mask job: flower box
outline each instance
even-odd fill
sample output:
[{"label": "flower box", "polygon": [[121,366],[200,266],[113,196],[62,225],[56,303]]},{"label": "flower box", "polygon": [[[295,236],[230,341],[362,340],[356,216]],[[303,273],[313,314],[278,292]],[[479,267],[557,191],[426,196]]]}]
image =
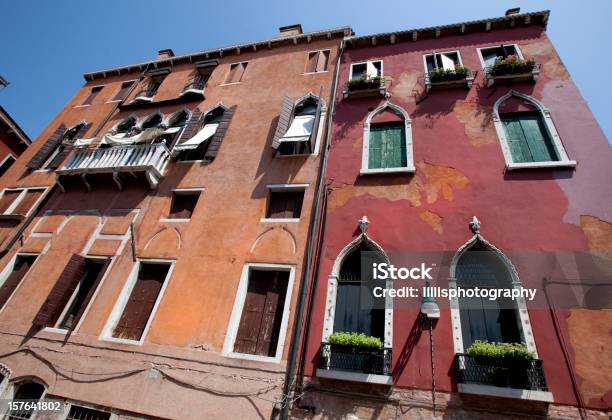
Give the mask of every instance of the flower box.
[{"label": "flower box", "polygon": [[369,78],[360,78],[349,80],[346,84],[343,93],[344,98],[360,98],[367,97],[384,96],[386,92],[385,81],[384,77],[373,77]]},{"label": "flower box", "polygon": [[539,64],[532,60],[523,60],[515,55],[511,55],[506,58],[498,57],[494,64],[486,68],[485,74],[485,78],[489,87],[493,85],[497,82],[512,82],[535,81],[538,79],[540,71],[539,70]]},{"label": "flower box", "polygon": [[462,66],[456,66],[455,69],[451,69],[437,68],[426,74],[424,78],[427,91],[434,89],[446,89],[464,87],[471,88],[474,78],[470,69]]}]

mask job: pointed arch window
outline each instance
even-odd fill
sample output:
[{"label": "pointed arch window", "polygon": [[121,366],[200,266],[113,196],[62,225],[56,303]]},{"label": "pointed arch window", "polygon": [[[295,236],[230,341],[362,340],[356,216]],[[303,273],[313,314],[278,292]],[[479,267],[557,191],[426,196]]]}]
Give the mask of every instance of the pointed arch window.
[{"label": "pointed arch window", "polygon": [[[411,121],[407,112],[402,108],[387,101],[369,114],[364,125],[362,168],[360,172],[362,175],[399,172],[415,172],[413,153]],[[395,118],[391,121],[377,122],[373,119],[389,110],[391,115],[395,114],[399,119]]]},{"label": "pointed arch window", "polygon": [[[569,159],[551,117],[550,112],[540,102],[529,96],[516,91],[510,91],[496,101],[493,110],[493,121],[499,138],[506,163],[506,167],[510,170],[526,168],[569,167],[576,167],[576,162]],[[522,109],[516,110],[504,111],[502,107],[512,98],[523,100]]]}]

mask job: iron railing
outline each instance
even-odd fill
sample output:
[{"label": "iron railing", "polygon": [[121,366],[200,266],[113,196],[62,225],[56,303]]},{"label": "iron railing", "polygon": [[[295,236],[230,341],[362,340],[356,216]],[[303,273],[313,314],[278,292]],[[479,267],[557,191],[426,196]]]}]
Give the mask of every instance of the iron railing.
[{"label": "iron railing", "polygon": [[347,81],[344,88],[343,93],[344,98],[357,98],[375,96],[384,96],[386,92],[386,82],[384,77],[375,77],[371,78],[360,78]]},{"label": "iron railing", "polygon": [[519,67],[513,71],[501,72],[497,71],[495,66],[489,66],[485,68],[485,79],[488,86],[493,85],[496,80],[508,82],[530,81],[529,80],[535,81],[539,78],[540,72],[540,63],[535,63],[532,68],[526,67]]},{"label": "iron railing", "polygon": [[182,90],[182,94],[184,94],[188,92],[199,91],[203,91],[203,90],[207,84],[208,76],[206,76],[200,75],[191,80]]},{"label": "iron railing", "polygon": [[134,95],[133,100],[146,99],[152,99],[155,95],[159,87],[159,84],[155,83],[153,83],[153,84],[145,86]]},{"label": "iron railing", "polygon": [[466,68],[465,71],[450,72],[443,75],[442,76],[438,75],[434,72],[425,73],[424,79],[427,90],[428,90],[434,87],[446,88],[450,87],[465,86],[471,89],[474,79],[474,75],[471,69]]},{"label": "iron railing", "polygon": [[387,375],[391,375],[392,348],[371,349],[353,346],[345,346],[335,345],[323,342],[320,349],[318,368],[325,370],[343,370],[370,374]]},{"label": "iron railing", "polygon": [[514,359],[498,357],[471,356],[464,354],[457,354],[455,360],[455,364],[457,383],[476,384],[490,385],[500,387],[506,387],[518,389],[544,391],[548,390],[543,368],[543,364],[542,360],[536,359],[529,360],[525,359]]}]

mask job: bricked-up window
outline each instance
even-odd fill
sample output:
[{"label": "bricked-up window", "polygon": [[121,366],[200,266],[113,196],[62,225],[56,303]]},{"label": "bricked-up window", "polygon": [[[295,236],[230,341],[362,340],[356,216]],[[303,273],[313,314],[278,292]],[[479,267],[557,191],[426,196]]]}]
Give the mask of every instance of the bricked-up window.
[{"label": "bricked-up window", "polygon": [[26,216],[38,202],[46,190],[42,188],[29,188],[27,189],[5,190],[0,198],[0,215],[10,218],[14,216],[20,216],[18,217]]},{"label": "bricked-up window", "polygon": [[137,277],[121,316],[113,332],[113,337],[118,338],[139,341],[143,335],[152,313],[154,307],[168,273],[170,266],[169,264],[142,262],[139,265]]},{"label": "bricked-up window", "polygon": [[0,214],[7,214],[8,210],[15,201],[21,194],[23,190],[19,189],[20,190],[5,190],[0,198]]},{"label": "bricked-up window", "polygon": [[23,215],[27,215],[28,213],[38,201],[45,191],[42,189],[28,189],[13,211],[13,214]]},{"label": "bricked-up window", "polygon": [[199,199],[200,191],[174,191],[172,195],[172,200],[170,212],[168,217],[174,219],[190,219]]},{"label": "bricked-up window", "polygon": [[2,282],[0,288],[0,309],[3,308],[6,303],[13,294],[29,270],[37,259],[37,255],[17,255],[13,263],[12,271],[8,275]]},{"label": "bricked-up window", "polygon": [[330,50],[320,51],[310,52],[308,55],[308,60],[307,64],[306,73],[322,72],[327,70],[329,58]]},{"label": "bricked-up window", "polygon": [[[42,384],[35,382],[23,382],[20,384],[15,386],[15,389],[12,400],[37,400],[41,399],[45,392],[45,388]],[[7,418],[12,420],[23,419],[30,419],[33,413],[33,409],[25,406],[19,407],[19,409],[12,410],[8,413]]]},{"label": "bricked-up window", "polygon": [[237,353],[251,354],[272,357],[276,354],[289,276],[289,271],[273,271],[251,270],[247,290],[233,351]]},{"label": "bricked-up window", "polygon": [[16,160],[14,156],[10,154],[6,156],[6,158],[0,164],[0,176],[2,176],[12,165]]},{"label": "bricked-up window", "polygon": [[230,65],[230,70],[226,79],[226,83],[237,83],[241,81],[243,77],[245,71],[247,67],[248,62],[243,62],[239,63],[235,63]]},{"label": "bricked-up window", "polygon": [[121,86],[119,90],[113,99],[115,101],[119,101],[123,100],[127,97],[128,93],[136,81],[132,80],[128,81],[122,82]]},{"label": "bricked-up window", "polygon": [[301,214],[302,205],[304,196],[304,190],[287,189],[270,191],[266,218],[275,219],[299,219]]},{"label": "bricked-up window", "polygon": [[92,87],[89,94],[85,99],[81,105],[90,105],[103,88],[103,86],[96,86]]},{"label": "bricked-up window", "polygon": [[93,409],[79,406],[72,404],[66,420],[106,420],[110,419],[111,413]]},{"label": "bricked-up window", "polygon": [[110,263],[110,259],[97,259],[89,258],[85,260],[85,266],[84,273],[78,281],[78,284],[67,306],[59,323],[59,328],[70,330],[76,328],[100,283]]}]

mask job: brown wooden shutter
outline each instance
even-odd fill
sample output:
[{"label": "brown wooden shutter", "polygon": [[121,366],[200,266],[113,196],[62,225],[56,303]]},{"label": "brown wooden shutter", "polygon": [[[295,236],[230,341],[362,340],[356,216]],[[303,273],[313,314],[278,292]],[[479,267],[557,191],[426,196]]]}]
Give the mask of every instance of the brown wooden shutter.
[{"label": "brown wooden shutter", "polygon": [[50,169],[57,169],[73,149],[73,145],[76,139],[84,138],[84,136],[92,125],[93,124],[89,123],[81,126],[75,133],[74,135],[64,141],[64,143],[60,146],[61,148],[57,155],[53,158],[47,167]]},{"label": "brown wooden shutter", "polygon": [[236,105],[235,105],[224,111],[216,131],[212,138],[203,158],[207,161],[211,161],[215,158],[218,153],[221,146],[223,140],[225,136],[237,107]]},{"label": "brown wooden shutter", "polygon": [[317,64],[318,60],[319,52],[310,52],[308,58],[307,67],[306,72],[309,73],[315,72],[317,69]]},{"label": "brown wooden shutter", "polygon": [[319,51],[318,56],[318,60],[316,66],[316,72],[322,72],[327,70],[328,61],[329,57],[329,51]]},{"label": "brown wooden shutter", "polygon": [[159,294],[163,285],[165,278],[168,272],[169,266],[164,264],[153,264],[141,263],[137,279],[121,317],[113,333],[113,337],[134,340],[140,340]]},{"label": "brown wooden shutter", "polygon": [[285,192],[273,191],[270,196],[270,201],[267,216],[267,218],[300,218],[304,192],[302,191],[289,191]]},{"label": "brown wooden shutter", "polygon": [[6,280],[0,288],[0,309],[4,306],[32,265],[36,259],[36,256],[17,256],[14,265],[13,270]]},{"label": "brown wooden shutter", "polygon": [[181,134],[178,140],[177,144],[181,144],[190,139],[197,134],[201,127],[202,121],[201,122],[202,113],[199,108],[195,108],[192,112],[190,119],[187,122],[184,129]]},{"label": "brown wooden shutter", "polygon": [[122,83],[120,89],[117,93],[113,99],[114,100],[116,101],[123,100],[127,97],[128,92],[135,82],[136,81],[128,81]]},{"label": "brown wooden shutter", "polygon": [[282,136],[286,133],[289,128],[294,109],[294,101],[288,96],[284,96],[281,111],[276,129],[271,146],[275,149],[279,147]]},{"label": "brown wooden shutter", "polygon": [[51,136],[42,146],[36,153],[33,157],[26,165],[29,168],[35,170],[41,168],[44,163],[53,152],[61,143],[63,136],[66,131],[66,128],[64,124],[61,124],[55,131]]},{"label": "brown wooden shutter", "polygon": [[310,135],[309,139],[310,153],[313,153],[315,148],[319,127],[321,121],[322,109],[322,102],[323,104],[322,95],[322,88],[317,104],[317,106],[311,134]]},{"label": "brown wooden shutter", "polygon": [[275,356],[278,343],[278,337],[280,330],[288,280],[288,272],[253,270],[250,275],[246,296],[234,346],[234,352],[267,356],[271,357]]},{"label": "brown wooden shutter", "polygon": [[24,215],[25,217],[30,210],[41,196],[42,196],[45,191],[44,189],[33,189],[27,191],[25,195],[16,207],[12,212],[12,214]]},{"label": "brown wooden shutter", "polygon": [[41,307],[33,322],[34,325],[42,327],[46,326],[53,325],[70,298],[83,275],[86,265],[86,259],[79,255],[73,255],[67,264],[47,298]]},{"label": "brown wooden shutter", "polygon": [[235,81],[236,74],[238,70],[239,65],[237,64],[232,64],[230,67],[230,69],[227,78],[226,83],[234,83]]},{"label": "brown wooden shutter", "polygon": [[169,214],[169,218],[187,219],[191,218],[192,214],[194,210],[200,195],[199,193],[174,193],[171,209]]},{"label": "brown wooden shutter", "polygon": [[92,298],[102,279],[111,261],[110,257],[103,260],[102,266],[100,270],[88,292],[72,323],[72,329],[77,326],[84,312]]}]

